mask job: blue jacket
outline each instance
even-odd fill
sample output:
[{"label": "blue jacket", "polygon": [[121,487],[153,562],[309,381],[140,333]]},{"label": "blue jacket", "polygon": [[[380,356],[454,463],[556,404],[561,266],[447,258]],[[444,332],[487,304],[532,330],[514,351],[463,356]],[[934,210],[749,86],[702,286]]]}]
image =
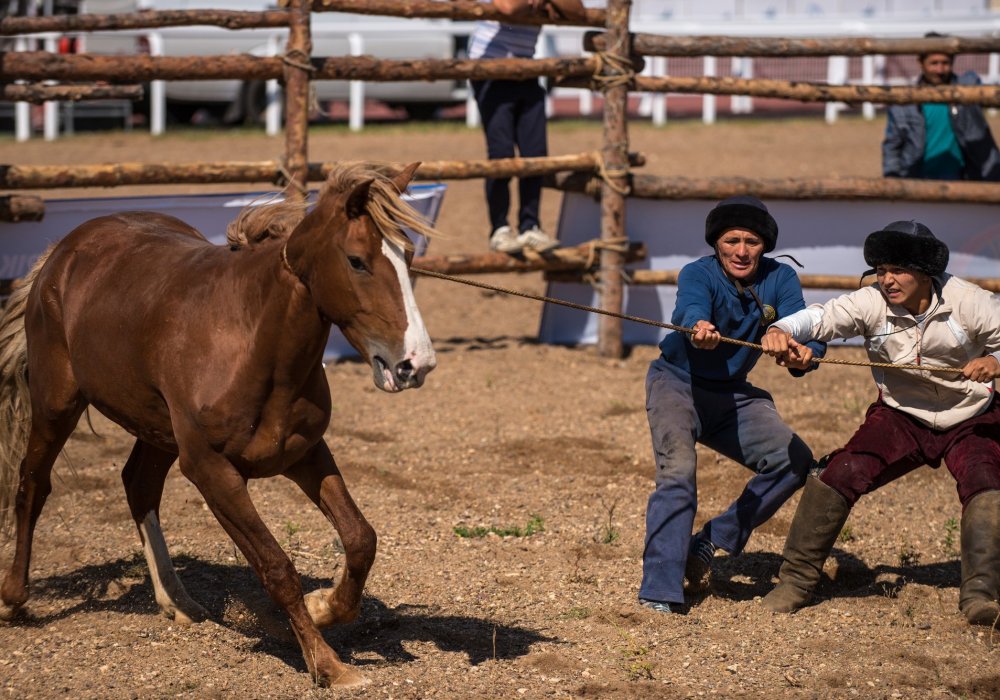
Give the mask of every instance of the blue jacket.
[{"label": "blue jacket", "polygon": [[[761,324],[761,310],[748,291],[739,294],[734,284],[726,275],[716,256],[703,257],[684,266],[679,274],[677,300],[671,320],[673,324],[690,328],[701,319],[713,323],[722,336],[759,343],[768,326]],[[691,344],[689,333],[671,332],[659,345],[663,360],[696,378],[714,381],[745,380],[763,352],[759,350],[722,342],[713,350],[698,349]],[[776,313],[775,320],[805,308],[800,282],[794,270],[788,265],[762,255],[753,288],[762,303],[773,308]],[[809,342],[815,356],[822,357],[826,349],[825,343]],[[794,376],[801,376],[802,371],[789,369]]]},{"label": "blue jacket", "polygon": [[[886,127],[882,148],[884,177],[919,178],[925,149],[926,135],[924,118],[919,104],[889,106]],[[964,179],[973,180],[1000,181],[1000,155],[982,111],[978,105],[950,105],[949,113],[952,128],[963,153],[965,164]],[[958,77],[952,76],[951,83],[962,85],[980,85],[981,81],[975,72],[969,71]],[[922,76],[917,84],[923,84]]]}]

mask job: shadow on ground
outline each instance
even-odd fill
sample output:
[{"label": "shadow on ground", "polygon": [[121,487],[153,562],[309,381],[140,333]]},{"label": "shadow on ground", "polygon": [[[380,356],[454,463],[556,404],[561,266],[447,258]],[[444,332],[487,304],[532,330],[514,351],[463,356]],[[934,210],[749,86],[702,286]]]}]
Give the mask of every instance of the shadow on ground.
[{"label": "shadow on ground", "polygon": [[[323,631],[327,640],[346,662],[358,665],[408,663],[418,658],[404,648],[407,642],[432,643],[439,651],[464,653],[473,666],[494,659],[505,660],[527,655],[534,643],[559,641],[527,628],[499,623],[487,618],[439,614],[435,606],[405,604],[392,608],[376,597],[365,596],[358,621]],[[268,598],[254,572],[248,566],[211,563],[180,555],[173,561],[190,595],[207,609],[211,620],[256,642],[252,651],[267,653],[303,672],[307,671],[285,615]],[[85,565],[64,574],[40,579],[32,583],[32,599],[57,603],[61,600],[74,601],[68,606],[53,613],[33,615],[29,611],[15,624],[42,627],[80,613],[110,612],[125,615],[159,615],[143,556],[137,553],[131,557],[97,565]],[[306,576],[301,579],[305,592],[330,585],[330,580]],[[381,659],[360,658],[374,653]]]},{"label": "shadow on ground", "polygon": [[[952,588],[960,584],[960,564],[957,560],[920,565],[898,566],[883,564],[870,567],[856,557],[836,548],[832,556],[836,559],[837,567],[834,580],[824,574],[817,589],[817,596],[821,598],[897,597],[907,584],[925,585],[937,588]],[[746,553],[735,557],[727,556],[718,557],[713,567],[712,595],[734,601],[746,601],[765,595],[773,589],[782,560],[780,555],[773,553]]]}]

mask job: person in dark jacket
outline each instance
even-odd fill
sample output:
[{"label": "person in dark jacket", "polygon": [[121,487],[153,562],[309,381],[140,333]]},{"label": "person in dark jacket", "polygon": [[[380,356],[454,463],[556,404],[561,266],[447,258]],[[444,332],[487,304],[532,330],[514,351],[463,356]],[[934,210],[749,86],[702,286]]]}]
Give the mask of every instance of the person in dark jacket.
[{"label": "person in dark jacket", "polygon": [[[890,105],[882,148],[884,176],[947,180],[1000,180],[1000,155],[982,111],[978,105],[958,105],[942,103]],[[952,72],[954,56],[944,53],[926,53],[918,57],[921,69],[917,84],[928,86],[953,85],[980,85],[981,81],[976,73],[969,71],[958,77]],[[927,37],[942,35],[931,33]]]},{"label": "person in dark jacket", "polygon": [[[725,199],[708,213],[704,240],[715,252],[685,266],[681,271],[672,323],[696,330],[695,334],[669,333],[660,344],[661,356],[651,363],[646,379],[647,415],[652,437],[656,487],[648,501],[640,603],[659,612],[685,612],[684,579],[689,593],[706,591],[714,555],[718,548],[734,555],[742,551],[754,529],[769,519],[804,482],[815,461],[809,448],[782,420],[769,393],[750,384],[746,377],[760,357],[762,350],[721,342],[721,335],[758,344],[769,324],[778,318],[805,308],[799,279],[791,267],[765,255],[777,245],[778,225],[761,201],[748,195]],[[695,443],[702,443],[754,472],[739,498],[692,537],[697,504]],[[800,358],[786,364],[793,375],[800,376],[813,366],[810,358],[824,354],[824,343],[811,343]]]}]

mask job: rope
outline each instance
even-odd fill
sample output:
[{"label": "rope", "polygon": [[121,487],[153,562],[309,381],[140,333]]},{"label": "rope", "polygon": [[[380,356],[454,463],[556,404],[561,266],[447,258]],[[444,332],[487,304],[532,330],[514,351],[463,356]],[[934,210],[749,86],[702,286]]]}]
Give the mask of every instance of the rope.
[{"label": "rope", "polygon": [[297,179],[293,178],[284,161],[278,158],[277,163],[277,167],[279,174],[285,179],[285,187],[294,186],[298,193],[304,197],[307,197],[309,193],[307,186],[303,183],[299,183]]},{"label": "rope", "polygon": [[[601,152],[594,152],[593,156],[597,162],[598,170],[598,175],[603,182],[607,184],[610,189],[623,196],[629,196],[631,189],[627,180],[629,173],[626,155],[626,167],[609,169]],[[626,179],[625,185],[621,186],[612,180],[612,178],[619,178]]]},{"label": "rope", "polygon": [[590,270],[596,262],[597,255],[597,251],[603,249],[609,250],[623,254],[628,253],[628,245],[629,239],[626,237],[617,237],[615,238],[591,240],[588,245],[587,252],[587,258],[584,267],[585,270]]},{"label": "rope", "polygon": [[616,87],[630,87],[634,81],[635,75],[630,59],[622,55],[608,52],[596,52],[594,55],[596,59],[596,67],[591,79],[594,86],[598,89],[606,91]]},{"label": "rope", "polygon": [[314,73],[317,69],[309,63],[309,56],[304,52],[298,49],[291,49],[282,56],[282,60],[286,65],[303,70],[309,73]]},{"label": "rope", "polygon": [[[591,313],[595,313],[638,323],[694,335],[697,331],[691,328],[616,312],[546,296],[536,295],[425,269],[412,267],[410,271],[426,276],[459,283],[483,289],[566,307]],[[812,362],[831,364],[948,373],[961,373],[960,369],[936,366],[885,363],[827,358],[813,358]],[[723,336],[719,341],[759,350],[764,348],[759,344]]]}]

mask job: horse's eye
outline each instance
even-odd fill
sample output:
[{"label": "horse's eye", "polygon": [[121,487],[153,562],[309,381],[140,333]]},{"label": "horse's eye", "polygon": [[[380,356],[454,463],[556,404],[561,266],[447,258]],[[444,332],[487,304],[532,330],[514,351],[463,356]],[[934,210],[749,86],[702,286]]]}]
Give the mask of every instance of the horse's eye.
[{"label": "horse's eye", "polygon": [[361,258],[356,256],[348,256],[348,260],[352,268],[356,271],[363,272],[367,270],[366,266]]}]

